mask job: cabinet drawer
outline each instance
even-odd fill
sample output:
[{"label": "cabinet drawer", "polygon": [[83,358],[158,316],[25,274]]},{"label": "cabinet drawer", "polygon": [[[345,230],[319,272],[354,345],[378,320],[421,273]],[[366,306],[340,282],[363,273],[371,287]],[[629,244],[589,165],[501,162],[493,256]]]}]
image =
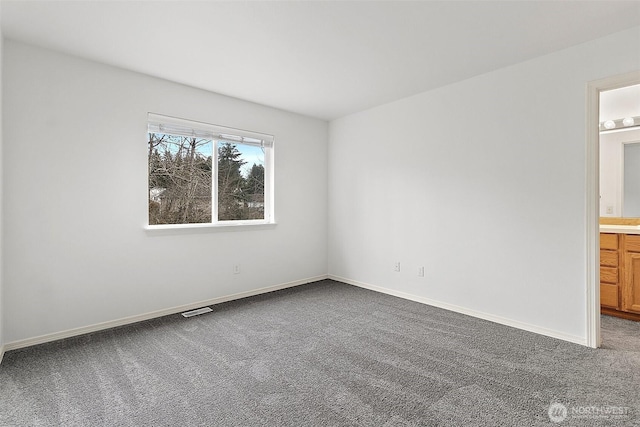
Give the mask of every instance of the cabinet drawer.
[{"label": "cabinet drawer", "polygon": [[618,236],[617,234],[605,233],[600,233],[600,249],[604,249],[617,250],[618,248]]},{"label": "cabinet drawer", "polygon": [[600,301],[601,305],[609,307],[618,309],[619,307],[618,301],[619,301],[618,297],[619,287],[616,285],[601,283],[600,286]]},{"label": "cabinet drawer", "polygon": [[601,267],[600,270],[600,281],[603,282],[615,284],[619,283],[618,282],[618,270],[617,268],[607,267]]},{"label": "cabinet drawer", "polygon": [[613,267],[618,267],[618,252],[616,251],[604,250],[600,250],[600,265],[602,266]]},{"label": "cabinet drawer", "polygon": [[625,235],[625,250],[627,251],[636,252],[640,252],[640,235]]}]

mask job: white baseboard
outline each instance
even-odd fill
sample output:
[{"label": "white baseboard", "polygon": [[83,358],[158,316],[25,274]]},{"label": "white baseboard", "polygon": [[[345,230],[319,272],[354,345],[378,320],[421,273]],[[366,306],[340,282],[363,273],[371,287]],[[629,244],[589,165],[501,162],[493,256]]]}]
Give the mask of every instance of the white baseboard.
[{"label": "white baseboard", "polygon": [[566,341],[586,346],[588,345],[586,338],[567,334],[557,331],[522,322],[483,312],[415,295],[353,280],[333,275],[328,275],[329,279],[398,297],[436,307],[463,314],[500,324]]},{"label": "white baseboard", "polygon": [[6,343],[0,353],[0,362],[4,352],[71,337],[125,325],[173,314],[230,301],[271,292],[301,285],[321,280],[327,279],[329,275],[321,275],[313,277],[290,282],[224,296],[180,306],[160,310],[91,325],[39,336],[27,339]]},{"label": "white baseboard", "polygon": [[334,275],[321,275],[318,276],[243,292],[161,310],[72,329],[7,343],[0,347],[0,364],[5,352],[44,343],[134,323],[198,308],[262,294],[326,279],[330,279],[351,285],[417,302],[482,319],[523,330],[582,345],[587,346],[586,338],[571,335],[522,322],[478,311],[383,287],[369,284]]}]

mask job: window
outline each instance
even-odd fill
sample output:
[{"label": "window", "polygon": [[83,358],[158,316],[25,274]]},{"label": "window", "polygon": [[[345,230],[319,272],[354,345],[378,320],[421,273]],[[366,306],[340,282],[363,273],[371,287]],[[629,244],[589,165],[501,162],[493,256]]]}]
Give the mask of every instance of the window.
[{"label": "window", "polygon": [[219,225],[267,223],[273,222],[272,175],[273,136],[158,115],[150,113],[148,124],[148,222],[151,226],[170,224],[208,224]]}]

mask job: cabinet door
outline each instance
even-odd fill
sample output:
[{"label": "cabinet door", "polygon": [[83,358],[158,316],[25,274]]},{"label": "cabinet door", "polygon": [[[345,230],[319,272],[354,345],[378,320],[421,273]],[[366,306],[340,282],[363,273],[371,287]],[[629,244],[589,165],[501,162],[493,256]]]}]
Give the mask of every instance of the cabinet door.
[{"label": "cabinet door", "polygon": [[640,253],[633,253],[627,252],[625,255],[625,263],[624,267],[625,271],[625,277],[622,292],[622,306],[624,311],[628,311],[640,313]]}]

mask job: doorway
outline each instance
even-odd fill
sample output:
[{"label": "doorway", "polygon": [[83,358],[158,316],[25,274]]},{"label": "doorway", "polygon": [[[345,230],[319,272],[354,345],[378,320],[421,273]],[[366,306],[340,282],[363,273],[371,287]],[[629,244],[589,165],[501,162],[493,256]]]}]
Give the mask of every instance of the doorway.
[{"label": "doorway", "polygon": [[587,296],[586,327],[587,345],[595,348],[600,346],[601,342],[600,317],[601,313],[600,306],[600,206],[600,94],[604,92],[640,84],[640,71],[629,73],[589,82],[587,86],[587,118],[586,123],[587,149],[586,158],[587,162],[586,205],[587,279],[586,298]]}]

